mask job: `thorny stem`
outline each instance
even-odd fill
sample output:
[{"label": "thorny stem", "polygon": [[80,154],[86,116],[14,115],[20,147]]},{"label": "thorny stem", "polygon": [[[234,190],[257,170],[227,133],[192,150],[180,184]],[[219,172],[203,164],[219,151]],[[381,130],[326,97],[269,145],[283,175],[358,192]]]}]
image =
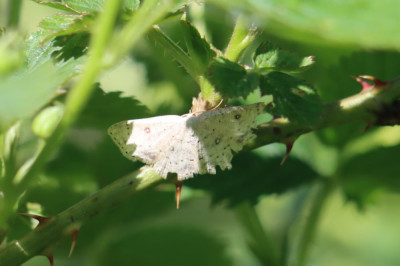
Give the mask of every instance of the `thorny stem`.
[{"label": "thorny stem", "polygon": [[[110,206],[110,202],[115,202],[115,198],[120,199],[120,196],[125,196],[162,181],[162,178],[158,176],[152,171],[146,170],[118,180],[114,183],[106,187],[67,210],[54,217],[51,221],[33,231],[20,240],[16,242],[11,243],[0,251],[0,265],[19,265],[12,262],[22,262],[39,253],[45,248],[50,246],[58,240],[72,226],[79,228],[80,225],[91,217],[93,213],[100,210],[105,212]],[[268,123],[262,124],[259,128],[257,132],[258,137],[255,142],[247,146],[247,149],[251,149],[274,142],[281,142],[288,138],[288,134],[292,136],[299,136],[314,129],[315,130],[325,127],[357,121],[363,121],[366,123],[377,123],[383,114],[379,112],[383,107],[387,108],[393,102],[400,97],[400,77],[390,82],[387,86],[381,87],[329,104],[325,108],[325,112],[321,118],[321,122],[314,128],[305,128],[284,119],[276,119]],[[319,216],[319,212],[322,208],[322,199],[328,195],[330,190],[327,187],[319,193],[315,202],[315,206],[311,207],[313,215],[310,219],[301,241],[305,246],[299,256],[304,260],[307,256],[309,247],[307,247],[313,238],[313,233],[310,229],[318,220]],[[242,222],[248,222],[255,221],[253,218]],[[139,179],[136,179],[137,176],[143,176]],[[265,236],[262,241],[266,241]]]},{"label": "thorny stem", "polygon": [[[393,106],[400,97],[400,76],[389,82],[387,85],[381,86],[368,91],[362,92],[347,98],[325,105],[320,121],[315,126],[309,127],[294,123],[285,118],[278,118],[266,123],[260,125],[256,130],[257,139],[245,146],[244,150],[249,150],[272,143],[277,142],[284,143],[290,141],[303,134],[313,131],[328,127],[357,122],[365,122],[366,125],[389,125],[400,124],[400,111],[397,110],[399,117],[390,117],[390,115],[396,115],[396,106]],[[390,112],[384,112],[391,108]]]},{"label": "thorny stem", "polygon": [[78,230],[83,223],[89,219],[116,206],[128,196],[141,191],[162,181],[163,179],[157,175],[152,169],[146,168],[121,178],[66,210],[55,216],[43,224],[39,226],[20,240],[12,242],[0,251],[0,266],[19,265],[36,255],[40,254],[51,247],[64,236],[69,235],[75,230]]}]

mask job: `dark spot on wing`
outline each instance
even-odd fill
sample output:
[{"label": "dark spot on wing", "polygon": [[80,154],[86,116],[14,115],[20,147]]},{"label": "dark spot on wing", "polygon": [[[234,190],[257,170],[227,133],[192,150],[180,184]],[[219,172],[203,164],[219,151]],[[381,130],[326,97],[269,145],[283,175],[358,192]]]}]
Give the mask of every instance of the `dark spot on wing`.
[{"label": "dark spot on wing", "polygon": [[236,120],[238,120],[242,117],[241,116],[240,114],[236,114],[235,117]]}]

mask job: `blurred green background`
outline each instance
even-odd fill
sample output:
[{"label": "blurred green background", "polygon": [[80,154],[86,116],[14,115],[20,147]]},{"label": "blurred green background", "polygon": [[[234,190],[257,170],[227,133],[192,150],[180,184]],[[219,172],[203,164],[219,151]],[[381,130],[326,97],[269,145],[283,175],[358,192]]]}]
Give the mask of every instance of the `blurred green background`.
[{"label": "blurred green background", "polygon": [[[180,210],[175,209],[175,186],[167,183],[130,198],[110,212],[98,215],[81,227],[75,252],[68,258],[70,240],[66,238],[61,240],[55,252],[55,265],[263,265],[247,244],[253,241],[252,230],[256,230],[244,222],[247,210],[255,210],[266,236],[277,251],[286,254],[282,265],[290,265],[299,247],[296,243],[310,214],[310,207],[323,180],[334,180],[334,188],[323,203],[320,220],[314,229],[316,233],[306,265],[394,265],[400,265],[400,249],[399,175],[400,129],[396,127],[373,128],[364,133],[362,124],[351,124],[304,135],[296,142],[289,158],[283,166],[278,165],[285,152],[283,144],[273,144],[234,157],[233,170],[184,182]],[[262,29],[263,38],[298,54],[315,56],[316,64],[300,76],[315,87],[324,103],[330,102],[358,93],[362,87],[350,77],[358,75],[373,75],[385,81],[399,75],[400,66],[399,3],[395,1],[281,1],[210,1],[205,4],[191,3],[187,17],[216,48],[223,50],[227,44],[237,15],[242,13],[249,23],[254,23]],[[92,193],[140,166],[127,161],[102,131],[80,123],[70,131],[66,142],[48,166],[37,184],[28,191],[24,199],[26,209],[52,216],[66,209]],[[183,114],[188,112],[192,99],[198,92],[196,85],[178,64],[158,46],[144,38],[136,46],[129,57],[104,73],[99,81],[102,89],[108,92],[122,91],[124,96],[133,97],[147,107],[150,111],[132,114],[132,119],[163,114]],[[27,0],[23,0],[19,32],[24,35],[34,32],[43,17],[54,15],[56,11]],[[16,217],[9,238],[18,238],[29,232],[31,225],[25,217]],[[7,23],[7,0],[0,2],[0,26]],[[46,257],[36,257],[23,265],[30,266],[48,264]],[[20,149],[30,150],[29,133],[25,134]],[[165,27],[172,36],[180,36],[177,28],[167,23]],[[255,92],[246,102],[259,101]],[[30,132],[30,123],[25,123],[23,129]],[[271,248],[258,242],[258,249]]]}]

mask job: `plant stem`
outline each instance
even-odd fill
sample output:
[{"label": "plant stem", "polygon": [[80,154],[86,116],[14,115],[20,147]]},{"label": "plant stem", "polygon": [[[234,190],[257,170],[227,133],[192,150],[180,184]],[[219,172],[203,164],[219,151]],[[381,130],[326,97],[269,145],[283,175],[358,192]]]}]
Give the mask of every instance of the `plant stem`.
[{"label": "plant stem", "polygon": [[42,151],[32,165],[29,171],[22,181],[21,184],[21,188],[26,187],[26,183],[30,182],[38,173],[51,153],[55,150],[62,140],[65,133],[75,120],[80,113],[91,94],[95,80],[101,69],[101,61],[107,44],[111,36],[118,11],[121,4],[121,0],[117,0],[115,1],[106,1],[105,4],[104,11],[100,14],[96,28],[94,29],[93,36],[89,45],[89,56],[86,65],[80,78],[78,81],[68,94],[66,101],[65,113],[59,125],[47,142]]},{"label": "plant stem", "polygon": [[249,150],[275,142],[279,142],[283,143],[292,141],[301,135],[306,133],[328,127],[357,122],[363,122],[367,125],[392,125],[400,123],[399,118],[390,116],[395,116],[397,106],[393,106],[400,97],[400,77],[392,80],[386,85],[375,88],[369,91],[359,93],[350,97],[325,105],[324,110],[321,116],[319,123],[312,127],[305,127],[300,124],[294,123],[285,118],[278,118],[266,123],[260,125],[255,132],[258,137],[252,142],[247,144],[244,149]]},{"label": "plant stem", "polygon": [[122,202],[126,197],[157,184],[164,180],[156,174],[153,170],[147,168],[144,170],[140,170],[121,178],[73,206],[41,224],[34,230],[19,240],[11,243],[0,251],[0,266],[20,265],[34,256],[41,254],[46,250],[52,249],[53,245],[66,235],[70,235],[75,230],[79,230],[80,226],[86,221],[99,214],[107,211]]},{"label": "plant stem", "polygon": [[143,2],[140,8],[136,12],[132,18],[125,26],[115,37],[110,45],[110,52],[111,56],[105,58],[104,62],[107,67],[113,65],[129,52],[133,44],[137,42],[143,35],[147,31],[163,17],[168,12],[174,1],[170,0],[165,0],[161,1],[157,0],[148,0]]},{"label": "plant stem", "polygon": [[234,62],[238,61],[246,48],[251,44],[252,44],[254,40],[257,36],[258,32],[256,27],[249,27],[244,18],[241,14],[237,19],[230,41],[224,53],[224,57]]},{"label": "plant stem", "polygon": [[294,246],[294,254],[291,254],[289,260],[288,265],[302,266],[306,265],[315,236],[317,232],[318,226],[321,216],[323,210],[328,199],[335,187],[333,180],[325,180],[316,187],[316,191],[310,196],[309,201],[306,207],[307,209],[306,211],[302,211],[305,216],[304,223],[300,227],[301,231]]},{"label": "plant stem", "polygon": [[17,28],[19,23],[20,17],[20,13],[22,4],[22,0],[9,0],[8,3],[8,16],[7,27],[12,28]]},{"label": "plant stem", "polygon": [[272,241],[268,237],[259,219],[256,211],[253,205],[248,202],[244,202],[235,208],[236,214],[239,220],[244,227],[247,231],[251,239],[249,245],[254,253],[258,258],[263,265],[269,265],[271,266],[278,265],[278,255],[277,250]]}]

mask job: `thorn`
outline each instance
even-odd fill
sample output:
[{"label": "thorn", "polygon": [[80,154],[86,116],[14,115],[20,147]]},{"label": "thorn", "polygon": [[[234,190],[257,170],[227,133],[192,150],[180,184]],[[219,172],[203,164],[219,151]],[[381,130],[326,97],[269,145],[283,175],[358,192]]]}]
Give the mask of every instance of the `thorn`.
[{"label": "thorn", "polygon": [[45,255],[47,258],[51,266],[54,266],[54,258],[53,253],[50,253]]},{"label": "thorn", "polygon": [[[386,85],[389,83],[379,80],[379,79],[372,76],[366,75],[360,75],[357,77],[352,77],[363,86],[361,92],[365,92],[366,91],[371,90],[377,87],[381,87]],[[369,82],[367,81],[371,81],[375,84],[372,84]]]},{"label": "thorn", "polygon": [[375,86],[378,87],[384,86],[390,83],[388,82],[386,82],[379,79],[375,77],[367,75],[360,75],[359,77],[364,79],[371,80],[373,83],[374,81]]},{"label": "thorn", "polygon": [[268,106],[266,107],[271,109],[275,107],[274,106],[273,102],[269,102],[266,106]]},{"label": "thorn", "polygon": [[363,132],[364,132],[368,131],[371,127],[371,125],[369,122],[364,129]]},{"label": "thorn", "polygon": [[182,187],[182,183],[181,181],[177,181],[175,184],[176,188],[176,208],[179,209],[180,199]]},{"label": "thorn", "polygon": [[368,83],[370,82],[365,81],[361,76],[354,77],[353,75],[352,79],[353,78],[359,83],[363,86],[362,87],[361,93],[362,93],[366,91],[371,90],[374,86],[375,85]]},{"label": "thorn", "polygon": [[293,147],[294,143],[294,141],[289,142],[285,143],[286,147],[286,152],[280,164],[282,166],[288,157]]},{"label": "thorn", "polygon": [[35,219],[39,222],[38,226],[42,226],[43,225],[48,221],[52,219],[52,217],[46,217],[38,215],[26,213],[17,213],[17,214],[29,217]]},{"label": "thorn", "polygon": [[70,251],[68,256],[71,257],[72,254],[74,250],[77,240],[79,230],[78,229],[74,229],[76,230],[73,230],[71,234],[72,240]]}]

